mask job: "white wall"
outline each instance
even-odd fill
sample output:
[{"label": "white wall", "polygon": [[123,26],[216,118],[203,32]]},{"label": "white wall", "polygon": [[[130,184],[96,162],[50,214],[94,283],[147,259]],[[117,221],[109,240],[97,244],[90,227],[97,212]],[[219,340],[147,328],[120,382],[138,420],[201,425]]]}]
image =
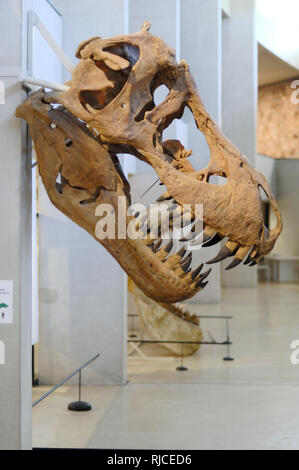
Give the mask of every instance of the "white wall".
[{"label": "white wall", "polygon": [[0,201],[1,230],[0,235],[0,280],[14,280],[13,313],[14,317],[12,325],[0,324],[0,339],[5,345],[5,364],[0,366],[0,449],[29,449],[31,445],[31,170],[27,168],[25,129],[22,121],[14,117],[15,108],[26,98],[17,80],[22,68],[22,4],[20,0],[0,0],[0,36],[1,40],[0,61],[0,79],[5,83],[5,104],[0,104],[0,150],[1,172]]},{"label": "white wall", "polygon": [[268,0],[257,0],[257,39],[260,44],[284,61],[293,67],[299,69],[299,58],[298,49],[299,33],[298,26],[299,4],[297,0]]}]

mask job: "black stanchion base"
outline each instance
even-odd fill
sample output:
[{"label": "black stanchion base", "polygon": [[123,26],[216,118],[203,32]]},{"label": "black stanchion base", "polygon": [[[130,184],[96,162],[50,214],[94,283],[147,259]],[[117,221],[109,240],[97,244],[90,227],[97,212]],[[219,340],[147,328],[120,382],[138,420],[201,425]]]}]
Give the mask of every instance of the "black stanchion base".
[{"label": "black stanchion base", "polygon": [[77,401],[69,403],[68,408],[69,410],[74,411],[88,411],[92,409],[92,407],[90,403],[89,402],[81,401]]},{"label": "black stanchion base", "polygon": [[176,369],[176,370],[181,371],[186,371],[189,369],[187,367],[183,366],[178,366]]},{"label": "black stanchion base", "polygon": [[223,361],[232,361],[235,359],[229,356],[225,356],[227,357],[223,357]]}]

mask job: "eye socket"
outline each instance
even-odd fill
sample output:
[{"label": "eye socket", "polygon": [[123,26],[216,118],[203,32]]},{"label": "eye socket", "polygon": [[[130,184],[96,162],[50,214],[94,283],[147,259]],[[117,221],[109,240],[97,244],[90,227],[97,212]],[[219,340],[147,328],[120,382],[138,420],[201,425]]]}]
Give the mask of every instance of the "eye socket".
[{"label": "eye socket", "polygon": [[[130,74],[133,67],[140,57],[140,52],[139,47],[128,43],[121,43],[102,49],[105,51],[125,59],[129,63],[128,67],[118,70],[114,70],[107,65],[104,60],[94,60],[94,64],[104,73],[108,81],[113,82],[113,87],[109,87],[105,89],[97,90],[81,90],[79,94],[79,99],[84,109],[88,111],[87,104],[96,110],[102,110],[121,93],[127,82]],[[122,109],[127,105],[121,104]]]}]

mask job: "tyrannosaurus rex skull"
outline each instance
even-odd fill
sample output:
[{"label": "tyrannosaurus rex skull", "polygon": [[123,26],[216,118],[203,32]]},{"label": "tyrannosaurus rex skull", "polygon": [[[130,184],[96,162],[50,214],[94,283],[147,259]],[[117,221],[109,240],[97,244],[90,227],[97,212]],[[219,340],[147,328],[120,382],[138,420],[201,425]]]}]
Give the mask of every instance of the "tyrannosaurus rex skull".
[{"label": "tyrannosaurus rex skull", "polygon": [[[207,245],[226,239],[219,253],[210,263],[220,261],[229,256],[235,256],[229,268],[236,266],[247,256],[245,263],[255,264],[271,251],[282,229],[281,218],[276,202],[264,177],[250,166],[249,162],[231,142],[225,137],[206,111],[199,97],[187,64],[183,60],[177,65],[174,52],[159,38],[148,33],[149,26],[146,22],[139,32],[110,39],[93,38],[82,43],[76,52],[80,61],[74,72],[67,91],[46,93],[42,90],[32,95],[17,110],[17,116],[27,119],[36,148],[39,171],[50,199],[57,208],[95,237],[96,209],[100,203],[109,203],[118,212],[117,196],[125,196],[127,207],[130,203],[130,187],[122,172],[117,155],[129,153],[152,166],[167,190],[162,200],[174,199],[179,208],[185,204],[203,204],[203,242]],[[176,302],[189,298],[204,287],[207,273],[201,273],[201,267],[190,271],[191,257],[184,248],[171,256],[172,242],[162,246],[161,239],[154,243],[150,232],[145,239],[117,238],[100,240],[103,246],[111,253],[140,289],[157,302]],[[196,172],[186,158],[190,155],[177,140],[162,141],[163,130],[175,119],[181,118],[186,106],[192,111],[198,130],[203,132],[210,149],[210,163],[203,170]],[[259,187],[265,191],[276,214],[277,226],[271,231],[264,225]],[[170,90],[164,101],[156,106],[153,98],[154,90],[163,83]],[[226,177],[226,185],[219,186],[208,182],[212,174]],[[194,221],[195,214],[191,208],[190,222]],[[126,214],[126,225],[133,217]],[[57,184],[58,174],[62,180]]]}]

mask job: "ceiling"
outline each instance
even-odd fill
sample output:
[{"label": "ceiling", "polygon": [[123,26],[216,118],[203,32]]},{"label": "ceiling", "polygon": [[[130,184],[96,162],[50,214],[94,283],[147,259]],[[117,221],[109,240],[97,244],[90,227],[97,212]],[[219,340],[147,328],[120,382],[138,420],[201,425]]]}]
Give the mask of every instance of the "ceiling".
[{"label": "ceiling", "polygon": [[258,48],[258,82],[259,86],[280,82],[288,79],[295,78],[299,77],[299,71],[288,64],[279,58],[261,45],[259,43]]}]

